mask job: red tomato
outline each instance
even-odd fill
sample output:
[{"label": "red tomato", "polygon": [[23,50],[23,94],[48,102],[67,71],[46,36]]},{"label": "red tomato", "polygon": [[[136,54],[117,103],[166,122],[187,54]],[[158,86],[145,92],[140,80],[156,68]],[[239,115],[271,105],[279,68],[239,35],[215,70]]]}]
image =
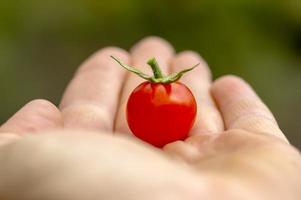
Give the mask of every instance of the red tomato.
[{"label": "red tomato", "polygon": [[157,83],[153,83],[146,81],[139,85],[131,94],[128,100],[127,107],[127,119],[129,127],[135,136],[157,147],[163,147],[164,145],[177,140],[183,140],[188,136],[189,132],[193,125],[196,117],[197,107],[195,99],[190,90],[183,84],[179,82],[175,82],[167,84]]},{"label": "red tomato", "polygon": [[183,69],[182,71],[168,75],[163,74],[155,58],[150,59],[147,63],[152,68],[153,76],[149,76],[138,69],[127,65],[123,63],[112,55],[111,57],[127,70],[136,74],[147,81],[139,85],[131,94],[128,100],[127,107],[127,121],[130,128],[134,135],[143,140],[155,146],[160,147],[177,140],[183,140],[188,136],[189,132],[193,125],[196,117],[197,107],[195,99],[192,93],[184,84],[177,82],[182,76],[184,74],[194,69],[198,64],[190,68]]}]

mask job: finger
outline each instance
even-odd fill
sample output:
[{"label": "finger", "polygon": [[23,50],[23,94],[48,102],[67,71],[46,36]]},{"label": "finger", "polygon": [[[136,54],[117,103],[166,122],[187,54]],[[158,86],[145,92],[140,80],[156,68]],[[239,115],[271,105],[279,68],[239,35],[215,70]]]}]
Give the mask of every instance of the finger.
[{"label": "finger", "polygon": [[6,133],[11,133],[22,134],[28,132],[32,133],[37,132],[43,130],[48,130],[60,128],[63,124],[61,114],[59,110],[50,102],[46,100],[34,100],[27,104],[22,108],[5,123],[0,127],[0,135]]},{"label": "finger", "polygon": [[196,99],[197,103],[197,118],[194,126],[190,134],[193,135],[195,134],[210,133],[214,134],[219,133],[224,130],[222,118],[213,100],[210,92],[211,82],[211,74],[210,70],[208,66],[197,53],[190,51],[187,51],[180,53],[174,58],[172,60],[171,68],[172,72],[176,72],[199,63],[201,64],[192,71],[186,74],[181,78],[180,82],[184,83],[190,88]]},{"label": "finger", "polygon": [[125,72],[115,61],[110,58],[111,55],[118,57],[126,63],[129,61],[129,57],[128,53],[121,49],[113,47],[109,47],[103,49],[96,53],[81,66],[65,91],[60,107],[62,111],[64,122],[64,126],[67,128],[76,128],[94,130],[103,130],[112,131],[113,127],[117,104],[118,104],[119,94],[124,80]]},{"label": "finger", "polygon": [[275,119],[273,115],[264,103],[260,99],[253,90],[246,82],[239,78],[234,76],[225,76],[215,81],[212,87],[212,93],[219,107],[224,119],[225,125],[227,129],[241,129],[252,132],[261,133],[268,133],[281,138],[287,140],[283,133],[279,128]]},{"label": "finger", "polygon": [[[131,52],[132,58],[132,65],[149,74],[151,74],[150,66],[149,68],[146,63],[150,58],[155,57],[157,60],[162,70],[165,74],[169,72],[169,62],[173,55],[174,51],[170,44],[166,41],[160,38],[156,37],[149,37],[142,40],[136,44],[133,48]],[[124,86],[121,97],[119,109],[117,115],[115,129],[116,131],[124,133],[131,133],[127,125],[125,117],[125,113],[127,100],[130,94],[143,80],[134,74],[129,74]]]}]

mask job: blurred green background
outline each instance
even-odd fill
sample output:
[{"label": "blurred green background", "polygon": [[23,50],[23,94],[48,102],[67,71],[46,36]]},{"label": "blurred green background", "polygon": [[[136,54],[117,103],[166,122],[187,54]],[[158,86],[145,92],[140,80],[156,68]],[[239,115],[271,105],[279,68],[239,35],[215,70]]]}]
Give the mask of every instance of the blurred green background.
[{"label": "blurred green background", "polygon": [[186,49],[192,49],[197,51],[207,60],[213,71],[215,77],[230,73],[241,76],[250,82],[274,113],[280,124],[292,143],[301,148],[301,37],[301,0],[201,0],[123,0],[67,0],[63,1],[47,0],[1,0],[0,6],[0,124],[4,121],[25,103],[36,98],[46,98],[57,104],[65,87],[79,64],[92,53],[98,49],[107,45],[115,45],[128,48],[139,39],[149,35],[157,35],[168,39],[178,51]]}]

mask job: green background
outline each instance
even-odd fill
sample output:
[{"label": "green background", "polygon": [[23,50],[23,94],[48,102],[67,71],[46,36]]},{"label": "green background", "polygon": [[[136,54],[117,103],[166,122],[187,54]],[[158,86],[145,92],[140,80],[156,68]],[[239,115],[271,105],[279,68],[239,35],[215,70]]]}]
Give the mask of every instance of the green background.
[{"label": "green background", "polygon": [[215,77],[230,73],[239,75],[248,80],[274,113],[280,124],[292,143],[301,148],[301,56],[301,0],[205,0],[201,1],[193,0],[143,0],[109,0],[68,0],[64,1],[36,0],[1,0],[0,6],[0,124],[4,121],[25,103],[36,98],[46,98],[57,104],[66,85],[76,68],[85,58],[98,49],[107,45],[115,45],[127,48],[140,39],[149,35],[157,35],[168,39],[175,47],[179,51],[186,49],[192,49],[197,51],[207,60],[213,71]]}]

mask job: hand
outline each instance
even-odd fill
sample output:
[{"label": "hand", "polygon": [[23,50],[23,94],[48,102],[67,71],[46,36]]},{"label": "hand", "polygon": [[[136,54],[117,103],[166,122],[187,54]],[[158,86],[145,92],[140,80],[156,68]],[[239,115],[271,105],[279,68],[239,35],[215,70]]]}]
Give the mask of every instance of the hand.
[{"label": "hand", "polygon": [[[301,195],[301,158],[299,152],[290,145],[278,126],[272,114],[247,83],[235,76],[224,76],[212,83],[209,69],[206,64],[195,52],[187,51],[175,55],[171,46],[161,39],[152,37],[143,40],[134,46],[130,54],[118,48],[105,48],[96,53],[79,68],[64,94],[59,109],[46,100],[36,100],[27,104],[0,128],[0,137],[2,144],[0,148],[0,199],[13,200],[50,200],[143,199],[256,199],[298,199]],[[125,120],[125,104],[129,94],[142,80],[135,76],[127,73],[109,58],[112,54],[124,61],[148,70],[145,61],[150,57],[155,56],[165,72],[171,72],[198,62],[202,63],[195,71],[184,76],[181,81],[190,87],[198,101],[198,116],[190,137],[185,141],[178,141],[167,145],[161,150],[141,142],[131,135]]]}]

